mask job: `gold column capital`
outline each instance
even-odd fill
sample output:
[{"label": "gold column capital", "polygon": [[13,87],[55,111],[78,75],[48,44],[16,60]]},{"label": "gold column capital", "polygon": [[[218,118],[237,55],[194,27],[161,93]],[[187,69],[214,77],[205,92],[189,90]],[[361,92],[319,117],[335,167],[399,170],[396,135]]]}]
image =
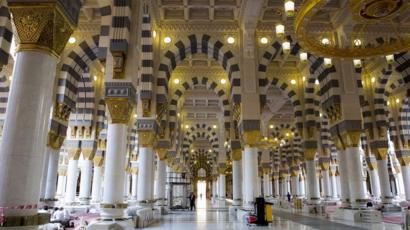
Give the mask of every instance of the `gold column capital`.
[{"label": "gold column capital", "polygon": [[225,174],[226,168],[227,167],[218,167],[218,173],[221,174]]},{"label": "gold column capital", "polygon": [[401,156],[403,157],[398,157],[398,160],[401,166],[409,166],[410,164],[410,156]]},{"label": "gold column capital", "polygon": [[242,150],[240,149],[233,149],[232,152],[232,160],[237,161],[241,160],[242,156]]},{"label": "gold column capital", "polygon": [[55,118],[59,119],[59,120],[67,122],[68,121],[71,110],[71,109],[67,104],[59,102],[56,102],[55,104],[53,113],[54,117]]},{"label": "gold column capital", "polygon": [[160,160],[163,161],[161,160],[166,160],[167,156],[168,149],[166,148],[157,148],[156,151]]},{"label": "gold column capital", "polygon": [[57,134],[52,131],[49,131],[48,134],[47,146],[55,150],[60,150],[61,147],[65,139],[65,137]]},{"label": "gold column capital", "polygon": [[61,54],[65,46],[75,27],[73,23],[67,16],[64,9],[57,3],[16,3],[10,2],[8,6],[12,15],[15,27],[17,44],[17,51],[39,51],[47,53],[57,57]]},{"label": "gold column capital", "polygon": [[311,148],[309,149],[305,149],[304,153],[304,157],[306,161],[311,161],[315,159],[315,157],[317,150],[315,148]]},{"label": "gold column capital", "polygon": [[106,98],[106,102],[111,119],[111,123],[114,124],[127,124],[130,120],[133,107],[129,100],[126,98]]},{"label": "gold column capital", "polygon": [[377,165],[376,162],[367,162],[367,165],[371,172],[372,171],[377,169]]},{"label": "gold column capital", "polygon": [[330,166],[330,162],[320,162],[319,165],[322,171],[323,170],[324,171],[329,170]]},{"label": "gold column capital", "polygon": [[350,147],[358,147],[359,145],[360,140],[360,136],[362,132],[363,131],[346,131],[348,132],[341,133],[341,140],[339,141],[343,142],[341,144],[345,147],[343,148]]},{"label": "gold column capital", "polygon": [[262,167],[262,172],[265,174],[269,174],[270,172],[270,168],[268,168],[264,167],[263,169]]},{"label": "gold column capital", "polygon": [[96,153],[95,149],[82,149],[82,153],[84,158],[84,160],[93,160],[93,159],[95,155],[95,151]]},{"label": "gold column capital", "polygon": [[243,140],[244,144],[249,146],[254,148],[259,141],[260,137],[260,131],[258,130],[253,130],[251,131],[244,131],[242,135]]},{"label": "gold column capital", "polygon": [[374,152],[376,159],[377,160],[385,160],[387,157],[388,148],[378,147],[380,148],[376,148]]},{"label": "gold column capital", "polygon": [[69,160],[78,160],[80,156],[81,150],[78,148],[71,148],[73,149],[68,149],[68,154]]},{"label": "gold column capital", "polygon": [[156,137],[155,133],[152,131],[149,130],[145,131],[138,131],[138,144],[142,147],[150,147],[152,148],[154,144]]},{"label": "gold column capital", "polygon": [[101,167],[103,165],[104,161],[104,160],[103,156],[95,156],[93,159],[94,165],[98,167]]}]

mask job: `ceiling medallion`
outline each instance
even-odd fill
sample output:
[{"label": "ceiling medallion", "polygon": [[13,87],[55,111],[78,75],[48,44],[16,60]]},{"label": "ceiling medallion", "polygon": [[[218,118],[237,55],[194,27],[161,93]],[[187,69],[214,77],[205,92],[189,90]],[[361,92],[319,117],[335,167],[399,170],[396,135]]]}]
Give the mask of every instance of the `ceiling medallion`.
[{"label": "ceiling medallion", "polygon": [[[299,9],[295,19],[295,30],[296,38],[304,50],[319,56],[325,57],[348,58],[358,59],[397,53],[410,50],[410,36],[401,30],[401,22],[399,16],[402,12],[407,13],[409,4],[404,0],[350,0],[346,6],[339,9],[341,13],[345,9],[351,13],[350,21],[345,22],[347,26],[342,37],[347,38],[341,44],[337,42],[337,37],[333,34],[330,38],[331,44],[324,45],[318,37],[318,33],[313,33],[311,29],[317,14],[326,10],[327,0],[306,0]],[[375,42],[378,37],[382,38],[383,42]],[[379,31],[380,28],[388,28],[389,31]],[[360,40],[360,44],[356,42]]]},{"label": "ceiling medallion", "polygon": [[358,0],[360,1],[351,1],[351,5],[353,10],[357,12],[359,16],[367,20],[376,20],[387,19],[395,16],[397,12],[405,8],[404,5],[405,5],[404,0],[368,0],[364,1]]}]

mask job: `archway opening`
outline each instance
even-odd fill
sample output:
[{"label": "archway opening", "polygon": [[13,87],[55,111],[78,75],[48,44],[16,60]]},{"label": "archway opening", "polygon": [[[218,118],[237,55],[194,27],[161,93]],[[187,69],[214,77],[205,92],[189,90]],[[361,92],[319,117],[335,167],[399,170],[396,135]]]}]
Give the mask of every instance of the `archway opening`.
[{"label": "archway opening", "polygon": [[206,200],[207,202],[206,195],[206,181],[204,180],[198,180],[197,185],[197,208],[206,208]]}]

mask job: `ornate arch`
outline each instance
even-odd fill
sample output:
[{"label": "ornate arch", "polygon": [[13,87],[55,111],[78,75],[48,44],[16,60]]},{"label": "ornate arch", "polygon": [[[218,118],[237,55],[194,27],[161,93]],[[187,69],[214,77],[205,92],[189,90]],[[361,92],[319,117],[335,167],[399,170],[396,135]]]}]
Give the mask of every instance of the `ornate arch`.
[{"label": "ornate arch", "polygon": [[207,54],[209,58],[212,58],[221,64],[221,65],[227,74],[231,85],[231,101],[234,103],[240,103],[240,93],[241,87],[239,62],[234,56],[233,52],[226,47],[222,42],[213,38],[209,35],[205,34],[200,35],[192,34],[187,37],[177,41],[170,49],[166,51],[159,66],[157,82],[157,102],[161,104],[167,102],[168,85],[172,72],[176,68],[178,63],[187,57],[199,53]]},{"label": "ornate arch", "polygon": [[229,128],[231,123],[231,110],[228,95],[221,85],[214,81],[210,81],[207,77],[193,77],[190,81],[186,81],[181,84],[172,92],[171,96],[171,100],[169,106],[169,126],[172,131],[176,126],[177,105],[178,101],[187,90],[194,89],[195,86],[200,85],[205,85],[208,90],[214,92],[220,99],[222,103],[223,111],[224,116],[225,128]]}]

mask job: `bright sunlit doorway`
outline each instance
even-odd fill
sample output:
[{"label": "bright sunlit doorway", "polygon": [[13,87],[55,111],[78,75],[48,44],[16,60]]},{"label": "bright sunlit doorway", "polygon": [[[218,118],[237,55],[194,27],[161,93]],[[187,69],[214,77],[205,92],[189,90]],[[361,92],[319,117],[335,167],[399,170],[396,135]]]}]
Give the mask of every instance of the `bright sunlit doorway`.
[{"label": "bright sunlit doorway", "polygon": [[201,180],[197,182],[197,208],[206,208],[206,181],[202,180]]}]

